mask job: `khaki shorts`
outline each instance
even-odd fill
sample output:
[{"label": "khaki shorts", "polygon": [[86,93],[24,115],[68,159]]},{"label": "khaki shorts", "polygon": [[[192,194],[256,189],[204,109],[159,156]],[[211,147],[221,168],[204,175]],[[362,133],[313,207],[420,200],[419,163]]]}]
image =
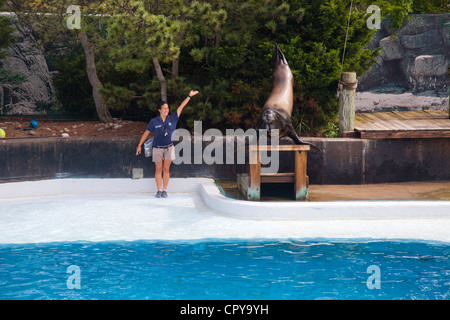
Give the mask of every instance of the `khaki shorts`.
[{"label": "khaki shorts", "polygon": [[171,160],[171,161],[175,160],[175,149],[173,145],[167,148],[153,148],[152,151],[152,158],[153,162],[159,162],[165,160]]}]

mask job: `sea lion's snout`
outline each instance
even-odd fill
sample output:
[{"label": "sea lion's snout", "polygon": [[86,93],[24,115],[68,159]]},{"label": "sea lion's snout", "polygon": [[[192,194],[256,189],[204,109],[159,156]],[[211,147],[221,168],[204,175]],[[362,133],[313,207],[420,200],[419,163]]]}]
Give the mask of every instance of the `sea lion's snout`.
[{"label": "sea lion's snout", "polygon": [[284,65],[288,66],[287,60],[286,59],[283,53],[276,43],[273,55],[274,63],[274,68],[275,68],[279,65]]},{"label": "sea lion's snout", "polygon": [[269,124],[276,120],[276,116],[274,111],[270,109],[265,109],[262,115],[262,118],[265,123]]}]

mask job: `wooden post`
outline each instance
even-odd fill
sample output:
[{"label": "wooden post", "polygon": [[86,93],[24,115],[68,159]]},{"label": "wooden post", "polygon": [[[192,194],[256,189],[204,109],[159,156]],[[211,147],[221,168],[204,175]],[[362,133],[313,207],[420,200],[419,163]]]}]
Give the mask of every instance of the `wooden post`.
[{"label": "wooden post", "polygon": [[448,80],[448,86],[447,86],[449,89],[449,111],[448,109],[449,115],[449,119],[450,117],[450,64],[448,67],[448,77],[449,75]]},{"label": "wooden post", "polygon": [[339,129],[340,137],[344,137],[344,132],[350,131],[354,131],[355,121],[355,101],[357,81],[356,77],[356,73],[352,72],[344,72],[341,77],[339,97]]},{"label": "wooden post", "polygon": [[296,200],[308,200],[308,191],[306,171],[307,165],[307,155],[306,151],[295,151],[295,177],[294,181],[295,193]]},{"label": "wooden post", "polygon": [[249,163],[250,171],[250,184],[248,192],[248,200],[260,200],[261,178],[261,169],[260,154],[257,147],[253,149],[251,147],[249,154],[250,160],[250,165]]}]

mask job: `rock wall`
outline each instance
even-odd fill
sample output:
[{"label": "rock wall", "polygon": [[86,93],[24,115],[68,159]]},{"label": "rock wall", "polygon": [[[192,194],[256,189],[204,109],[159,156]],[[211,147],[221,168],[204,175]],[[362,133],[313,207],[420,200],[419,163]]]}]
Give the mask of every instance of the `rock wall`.
[{"label": "rock wall", "polygon": [[38,113],[37,106],[38,103],[49,103],[56,102],[56,89],[53,83],[49,69],[42,50],[38,45],[32,35],[26,32],[18,23],[17,19],[14,15],[2,14],[10,17],[17,30],[14,34],[15,41],[10,48],[8,56],[4,59],[0,61],[0,68],[23,74],[27,77],[27,81],[19,85],[0,83],[0,115],[32,115]]},{"label": "rock wall", "polygon": [[382,85],[392,83],[396,86],[402,87],[414,92],[420,92],[430,90],[447,92],[448,86],[448,77],[447,72],[450,59],[450,14],[428,14],[424,15],[412,15],[402,28],[398,31],[397,35],[392,37],[393,32],[389,27],[389,22],[385,20],[382,24],[382,28],[378,31],[369,47],[373,48],[382,47],[381,55],[371,70],[359,78],[358,88],[363,91]]}]

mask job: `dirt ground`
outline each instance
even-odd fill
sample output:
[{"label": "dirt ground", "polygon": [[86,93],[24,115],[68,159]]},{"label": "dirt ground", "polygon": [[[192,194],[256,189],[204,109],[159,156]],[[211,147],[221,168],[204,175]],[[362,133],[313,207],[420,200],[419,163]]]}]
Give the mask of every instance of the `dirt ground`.
[{"label": "dirt ground", "polygon": [[71,137],[80,137],[93,136],[106,137],[129,136],[141,136],[145,130],[148,123],[116,119],[110,123],[103,123],[99,121],[75,121],[57,120],[35,119],[38,124],[37,129],[31,129],[30,122],[34,118],[28,117],[19,118],[17,117],[0,117],[0,128],[4,130],[6,135],[5,138],[36,137],[61,137],[64,133]]},{"label": "dirt ground", "polygon": [[309,191],[310,194],[309,201],[325,201],[342,200],[346,201],[353,200],[450,200],[450,181],[440,181],[438,182],[419,182],[397,183],[390,183],[366,185],[310,185]]},{"label": "dirt ground", "polygon": [[[335,201],[386,200],[450,200],[450,181],[438,181],[434,182],[418,182],[396,183],[373,184],[363,185],[309,185],[309,192],[308,201]],[[262,186],[261,197],[261,201],[294,201],[294,190],[291,184],[266,184]],[[238,192],[236,181],[220,181],[219,184],[223,193],[234,198],[243,199],[243,196]]]}]

